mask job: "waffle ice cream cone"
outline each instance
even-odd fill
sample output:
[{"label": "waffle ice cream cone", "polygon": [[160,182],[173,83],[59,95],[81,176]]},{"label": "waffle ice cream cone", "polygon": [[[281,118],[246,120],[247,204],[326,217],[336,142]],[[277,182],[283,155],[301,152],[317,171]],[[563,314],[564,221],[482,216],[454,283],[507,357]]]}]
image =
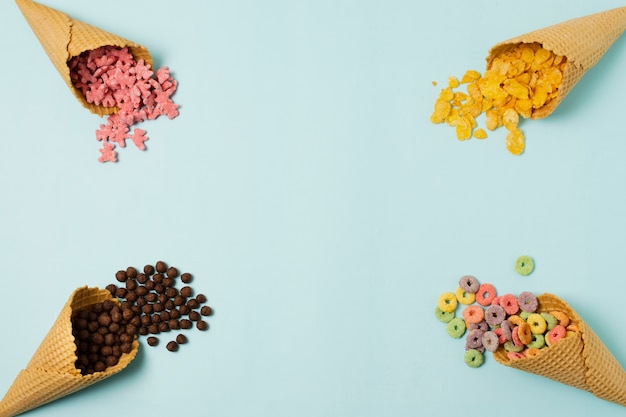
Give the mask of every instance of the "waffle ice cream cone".
[{"label": "waffle ice cream cone", "polygon": [[536,356],[513,360],[509,359],[503,348],[494,353],[495,359],[501,364],[545,377],[590,392],[598,397],[621,405],[626,406],[626,372],[608,349],[591,329],[566,302],[551,294],[543,294],[538,296],[540,312],[561,311],[569,315],[572,323],[577,325],[580,331],[571,333],[566,337],[548,348],[542,349],[541,353]]},{"label": "waffle ice cream cone", "polygon": [[101,116],[118,112],[118,108],[100,106],[88,103],[82,93],[75,88],[70,78],[70,70],[67,64],[70,59],[86,51],[96,49],[103,46],[109,46],[127,47],[136,60],[143,59],[146,64],[152,65],[152,59],[148,50],[143,46],[75,19],[62,12],[30,0],[16,0],[16,3],[57,70],[79,102],[90,111]]},{"label": "waffle ice cream cone", "polygon": [[555,54],[565,56],[567,61],[558,95],[555,99],[538,109],[533,110],[531,118],[536,119],[543,118],[551,114],[587,71],[597,63],[604,54],[626,29],[626,6],[602,12],[577,18],[544,28],[498,43],[491,48],[487,57],[487,69],[489,69],[495,57],[512,49],[520,43],[538,43]]},{"label": "waffle ice cream cone", "polygon": [[138,341],[134,341],[130,353],[122,355],[118,364],[103,371],[83,376],[75,366],[76,359],[76,347],[72,333],[72,327],[71,318],[74,313],[86,307],[112,298],[109,291],[96,288],[81,287],[75,290],[68,300],[52,327],[36,351],[26,367],[18,375],[0,403],[0,417],[12,417],[85,388],[121,371],[133,360],[138,350]]}]

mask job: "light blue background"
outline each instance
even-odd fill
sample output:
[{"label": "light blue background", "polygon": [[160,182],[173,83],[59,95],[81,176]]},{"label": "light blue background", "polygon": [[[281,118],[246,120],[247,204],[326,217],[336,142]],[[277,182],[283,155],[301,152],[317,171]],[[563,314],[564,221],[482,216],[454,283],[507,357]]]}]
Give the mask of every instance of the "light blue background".
[{"label": "light blue background", "polygon": [[[626,38],[622,37],[548,119],[522,123],[528,141],[524,155],[515,157],[505,150],[503,129],[483,141],[457,142],[452,128],[428,122],[434,101],[449,75],[461,76],[467,68],[483,71],[486,52],[496,42],[563,20],[619,6],[614,1],[531,0],[523,3],[490,1],[202,1],[190,2],[109,0],[105,3],[73,0],[47,0],[43,3],[149,47],[157,66],[169,66],[180,87],[173,100],[181,105],[180,118],[145,123],[148,151],[140,152],[131,144],[120,150],[118,164],[100,164],[94,131],[103,120],[83,109],[69,92],[14,3],[6,0],[0,8],[1,91],[0,260],[2,275],[0,393],[4,393],[35,350],[74,287],[107,285],[118,269],[163,260],[195,274],[195,289],[205,293],[215,310],[208,333],[189,332],[190,343],[174,355],[161,348],[142,348],[138,358],[121,375],[28,413],[32,416],[105,416],[115,406],[117,415],[306,416],[443,416],[488,412],[517,417],[543,410],[559,410],[559,416],[624,415],[625,409],[560,383],[500,366],[490,357],[478,371],[463,365],[463,342],[449,338],[432,313],[439,293],[454,289],[461,275],[473,274],[504,292],[552,292],[561,295],[586,319],[621,363],[626,364],[625,338],[622,329],[626,235],[626,138],[623,109]],[[534,256],[537,270],[528,277],[517,276],[512,264],[521,253]]]}]

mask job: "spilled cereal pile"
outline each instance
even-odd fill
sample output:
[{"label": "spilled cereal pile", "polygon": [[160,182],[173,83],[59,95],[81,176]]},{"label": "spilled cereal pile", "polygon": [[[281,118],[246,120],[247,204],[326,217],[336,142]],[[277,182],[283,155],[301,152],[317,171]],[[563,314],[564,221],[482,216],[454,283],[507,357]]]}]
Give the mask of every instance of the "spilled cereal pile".
[{"label": "spilled cereal pile", "polygon": [[[536,43],[523,43],[495,58],[482,76],[478,71],[468,70],[459,81],[457,77],[449,76],[447,88],[442,89],[436,101],[430,120],[433,124],[445,123],[455,128],[457,139],[463,141],[471,138],[482,139],[487,138],[487,131],[477,126],[476,118],[485,112],[487,130],[493,131],[503,125],[508,132],[506,138],[506,147],[511,154],[520,155],[525,149],[525,137],[519,126],[519,118],[530,118],[533,111],[544,106],[557,97],[562,80],[566,58],[555,54]],[[456,91],[462,84],[466,84],[466,92]]]}]

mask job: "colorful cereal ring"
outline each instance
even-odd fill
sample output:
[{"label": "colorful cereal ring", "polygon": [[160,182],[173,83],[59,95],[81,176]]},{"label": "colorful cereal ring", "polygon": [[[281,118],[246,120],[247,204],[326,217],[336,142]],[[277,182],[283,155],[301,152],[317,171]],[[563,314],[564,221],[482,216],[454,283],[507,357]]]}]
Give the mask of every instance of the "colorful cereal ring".
[{"label": "colorful cereal ring", "polygon": [[496,296],[492,301],[491,305],[500,305],[501,296]]},{"label": "colorful cereal ring", "polygon": [[540,349],[536,348],[528,348],[524,350],[523,353],[525,357],[533,357],[537,356],[541,353]]},{"label": "colorful cereal ring", "polygon": [[567,331],[566,330],[562,325],[556,325],[553,329],[548,332],[546,339],[548,345],[550,346],[557,342],[566,336]]},{"label": "colorful cereal ring", "polygon": [[520,326],[519,325],[525,321],[519,316],[517,315],[512,315],[507,318],[507,319],[511,324]]},{"label": "colorful cereal ring", "polygon": [[524,346],[523,345],[519,346],[515,345],[516,344],[512,341],[507,341],[506,343],[505,341],[504,347],[507,352],[521,352],[524,348]]},{"label": "colorful cereal ring", "polygon": [[454,318],[455,318],[455,313],[453,312],[446,312],[442,311],[438,306],[436,307],[435,308],[435,315],[438,320],[444,323],[448,323],[449,322]]},{"label": "colorful cereal ring", "polygon": [[532,313],[536,311],[538,306],[538,301],[534,294],[530,292],[526,291],[519,294],[518,298],[518,302],[520,309],[527,312]]},{"label": "colorful cereal ring", "polygon": [[469,328],[471,330],[477,329],[478,330],[486,331],[490,328],[488,324],[485,320],[483,320],[477,323],[470,323]]},{"label": "colorful cereal ring", "polygon": [[481,307],[477,306],[469,306],[464,309],[462,314],[464,319],[469,323],[478,323],[484,320],[484,311]]},{"label": "colorful cereal ring", "polygon": [[527,321],[528,318],[531,313],[526,311],[520,311],[519,314],[520,318],[525,321]]},{"label": "colorful cereal ring", "polygon": [[466,349],[475,349],[480,347],[483,346],[482,338],[485,331],[477,330],[471,330],[468,334],[466,338]]},{"label": "colorful cereal ring", "polygon": [[486,350],[490,352],[494,352],[498,349],[499,345],[499,339],[497,335],[492,331],[487,331],[482,334],[482,344],[485,348]]},{"label": "colorful cereal ring", "polygon": [[488,324],[492,326],[500,325],[506,317],[506,313],[504,309],[499,305],[490,305],[485,312],[485,319]]},{"label": "colorful cereal ring", "polygon": [[521,342],[525,345],[526,345],[532,342],[532,334],[530,326],[526,321],[518,326],[518,336]]},{"label": "colorful cereal ring", "polygon": [[514,294],[504,294],[500,299],[500,305],[505,311],[509,315],[514,315],[519,311],[519,307],[517,299]]},{"label": "colorful cereal ring", "polygon": [[503,335],[503,330],[501,327],[493,330],[493,331],[498,337],[498,343],[501,345],[503,345],[507,340],[504,334]]},{"label": "colorful cereal ring", "polygon": [[547,330],[551,330],[554,326],[558,324],[558,319],[557,321],[556,317],[551,314],[544,312],[540,313],[540,314],[545,320],[547,324]]},{"label": "colorful cereal ring", "polygon": [[512,360],[517,360],[525,358],[525,356],[518,352],[510,351],[507,353],[507,357]]},{"label": "colorful cereal ring", "polygon": [[544,347],[545,347],[545,338],[543,334],[533,334],[532,337],[532,341],[527,346],[530,348],[535,348],[540,349]]},{"label": "colorful cereal ring", "polygon": [[512,340],[515,346],[522,348],[523,348],[524,345],[521,340],[519,336],[519,326],[514,326],[513,330],[512,331]]},{"label": "colorful cereal ring", "polygon": [[459,285],[465,292],[470,293],[476,293],[478,290],[480,285],[478,281],[474,276],[470,275],[466,275],[461,277],[459,281]]},{"label": "colorful cereal ring", "polygon": [[454,293],[448,292],[443,292],[439,297],[437,306],[443,311],[446,312],[452,312],[456,309],[457,305],[457,299]]},{"label": "colorful cereal ring", "polygon": [[465,291],[459,286],[456,290],[455,293],[456,299],[457,297],[458,302],[464,305],[470,305],[474,303],[475,301],[475,294],[473,293],[469,293]]},{"label": "colorful cereal ring", "polygon": [[493,300],[496,296],[496,292],[495,287],[491,284],[485,283],[481,284],[476,294],[476,302],[482,306],[486,306],[490,305]]},{"label": "colorful cereal ring", "polygon": [[566,327],[570,324],[570,320],[569,316],[565,313],[560,311],[551,311],[550,314],[552,314],[557,320],[558,324],[564,327]]},{"label": "colorful cereal ring", "polygon": [[526,321],[530,325],[530,329],[533,334],[544,334],[547,328],[547,323],[545,319],[541,315],[537,313],[531,313]]},{"label": "colorful cereal ring", "polygon": [[464,362],[469,366],[473,368],[480,367],[484,362],[484,355],[479,350],[475,349],[470,349],[465,352],[464,357]]},{"label": "colorful cereal ring", "polygon": [[512,332],[513,326],[510,321],[506,320],[504,320],[501,324],[500,328],[504,337],[507,341],[511,341],[512,339]]},{"label": "colorful cereal ring", "polygon": [[526,255],[522,255],[517,258],[515,264],[515,270],[521,275],[526,276],[533,272],[534,268],[534,261],[531,257]]},{"label": "colorful cereal ring", "polygon": [[465,321],[457,316],[449,322],[446,327],[447,333],[452,337],[457,339],[461,337],[465,332],[466,328]]}]

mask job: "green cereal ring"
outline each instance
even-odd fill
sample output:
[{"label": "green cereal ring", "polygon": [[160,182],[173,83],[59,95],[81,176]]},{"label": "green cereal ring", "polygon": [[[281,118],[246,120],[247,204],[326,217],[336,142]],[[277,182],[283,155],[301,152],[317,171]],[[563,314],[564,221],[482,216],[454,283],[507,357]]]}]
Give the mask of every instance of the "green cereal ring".
[{"label": "green cereal ring", "polygon": [[524,348],[523,344],[519,346],[515,345],[515,343],[511,341],[507,341],[506,343],[505,341],[504,347],[507,352],[521,352]]},{"label": "green cereal ring", "polygon": [[519,316],[525,321],[527,321],[531,313],[526,311],[523,311],[519,313]]},{"label": "green cereal ring", "polygon": [[442,311],[438,306],[435,309],[435,315],[438,320],[444,323],[449,323],[454,317],[455,319],[455,315],[454,311],[452,312],[446,312]]},{"label": "green cereal ring", "polygon": [[558,323],[558,321],[554,315],[547,313],[543,312],[539,314],[545,319],[545,320],[547,324],[547,329],[550,330],[555,327]]},{"label": "green cereal ring", "polygon": [[531,256],[523,255],[518,257],[515,263],[515,270],[521,275],[526,276],[532,273],[534,269],[534,262]]},{"label": "green cereal ring", "polygon": [[484,362],[484,355],[479,350],[475,349],[468,349],[464,355],[464,361],[469,367],[474,368],[480,367]]},{"label": "green cereal ring", "polygon": [[532,341],[526,346],[529,348],[535,348],[540,349],[544,347],[545,345],[545,339],[543,335],[541,334],[533,334],[532,337]]},{"label": "green cereal ring", "polygon": [[465,321],[461,318],[457,317],[448,322],[446,327],[447,333],[452,337],[457,339],[463,336],[466,330],[466,326]]}]

